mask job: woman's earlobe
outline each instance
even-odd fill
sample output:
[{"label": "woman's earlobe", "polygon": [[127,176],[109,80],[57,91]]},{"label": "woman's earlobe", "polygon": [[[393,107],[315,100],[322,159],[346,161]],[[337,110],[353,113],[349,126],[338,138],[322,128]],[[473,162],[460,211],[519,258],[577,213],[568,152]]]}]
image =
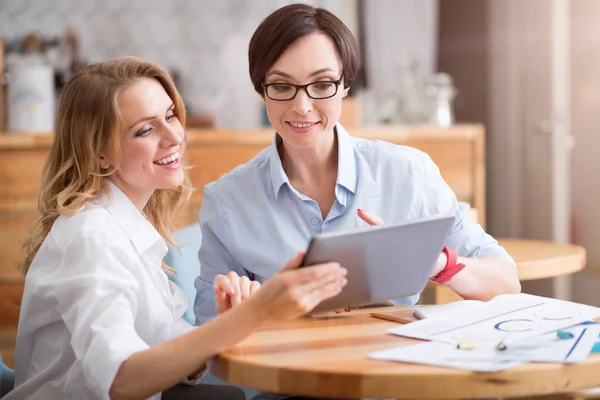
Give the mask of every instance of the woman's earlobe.
[{"label": "woman's earlobe", "polygon": [[101,155],[99,158],[99,165],[101,169],[105,170],[109,168],[110,167],[110,163],[105,156]]},{"label": "woman's earlobe", "polygon": [[348,87],[349,88],[345,88],[344,91],[343,97],[346,97],[348,94],[350,88]]}]

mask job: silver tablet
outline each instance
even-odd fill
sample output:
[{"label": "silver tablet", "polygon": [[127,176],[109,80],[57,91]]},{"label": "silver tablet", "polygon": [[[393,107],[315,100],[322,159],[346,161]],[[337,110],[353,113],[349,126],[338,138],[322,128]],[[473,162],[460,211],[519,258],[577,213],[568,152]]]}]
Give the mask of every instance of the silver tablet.
[{"label": "silver tablet", "polygon": [[312,238],[304,258],[303,267],[335,260],[348,270],[347,278],[348,282],[340,294],[319,304],[312,312],[317,312],[352,307],[415,295],[424,289],[432,272],[435,262],[443,248],[444,242],[451,231],[455,219],[454,215],[446,215],[375,226],[346,231],[340,231],[316,235]]}]

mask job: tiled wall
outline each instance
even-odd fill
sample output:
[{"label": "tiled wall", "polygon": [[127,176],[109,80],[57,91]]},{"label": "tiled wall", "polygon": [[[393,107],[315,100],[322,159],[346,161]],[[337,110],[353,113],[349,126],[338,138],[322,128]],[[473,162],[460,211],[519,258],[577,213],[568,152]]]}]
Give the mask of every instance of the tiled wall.
[{"label": "tiled wall", "polygon": [[[70,24],[80,35],[83,56],[90,62],[130,55],[134,55],[156,62],[165,67],[176,69],[181,77],[180,89],[191,112],[209,111],[215,114],[217,125],[242,128],[257,126],[261,123],[261,101],[253,91],[247,72],[247,48],[250,37],[258,25],[269,13],[294,0],[41,0],[0,0],[0,36],[10,40],[34,31],[46,36],[60,36]],[[327,8],[337,15],[353,29],[355,22],[351,20],[356,4],[354,0],[323,0],[310,3]]]}]

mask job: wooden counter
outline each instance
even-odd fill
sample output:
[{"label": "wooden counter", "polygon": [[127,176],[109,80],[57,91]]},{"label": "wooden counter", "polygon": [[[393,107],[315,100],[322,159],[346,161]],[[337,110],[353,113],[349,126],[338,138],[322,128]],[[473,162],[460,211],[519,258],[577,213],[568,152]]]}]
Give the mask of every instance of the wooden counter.
[{"label": "wooden counter", "polygon": [[[6,134],[0,134],[0,294],[0,326],[16,323],[22,288],[22,278],[17,270],[17,265],[21,257],[21,247],[27,236],[31,225],[38,215],[36,205],[39,181],[42,167],[52,143],[52,135]],[[458,125],[447,129],[431,127],[388,126],[355,128],[349,132],[355,136],[383,140],[418,148],[428,153],[439,166],[443,176],[455,192],[459,200],[468,202],[478,210],[480,224],[484,224],[485,205],[484,129],[482,125]],[[189,205],[180,215],[181,226],[196,222],[202,199],[202,188],[205,184],[215,180],[234,167],[247,161],[272,142],[274,132],[270,129],[243,131],[190,129],[187,136],[188,148],[186,152],[186,164],[195,166],[189,171],[194,186],[198,189],[194,194]]]}]

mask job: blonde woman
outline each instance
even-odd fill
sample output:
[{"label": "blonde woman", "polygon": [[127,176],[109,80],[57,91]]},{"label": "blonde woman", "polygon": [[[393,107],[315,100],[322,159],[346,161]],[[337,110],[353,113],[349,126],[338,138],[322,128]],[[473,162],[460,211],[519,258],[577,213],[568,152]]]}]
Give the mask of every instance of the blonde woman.
[{"label": "blonde woman", "polygon": [[293,318],[308,311],[321,301],[337,294],[345,284],[345,270],[334,263],[299,269],[301,254],[292,259],[283,271],[265,283],[261,289],[234,274],[217,277],[214,285],[216,306],[221,315],[202,327],[194,328],[181,318],[188,305],[184,293],[168,280],[167,274],[174,272],[161,262],[167,250],[165,242],[173,243],[171,234],[176,211],[188,198],[189,192],[182,164],[185,142],[184,130],[185,120],[184,105],[170,77],[159,66],[134,58],[126,58],[92,65],[79,72],[63,89],[54,142],[45,167],[39,199],[40,219],[32,236],[25,246],[27,254],[21,266],[26,278],[16,344],[16,386],[7,399],[108,399],[162,397],[204,399],[235,398],[236,393],[227,393],[200,385],[184,390],[178,383],[197,383],[208,358],[230,347],[267,321]]}]

